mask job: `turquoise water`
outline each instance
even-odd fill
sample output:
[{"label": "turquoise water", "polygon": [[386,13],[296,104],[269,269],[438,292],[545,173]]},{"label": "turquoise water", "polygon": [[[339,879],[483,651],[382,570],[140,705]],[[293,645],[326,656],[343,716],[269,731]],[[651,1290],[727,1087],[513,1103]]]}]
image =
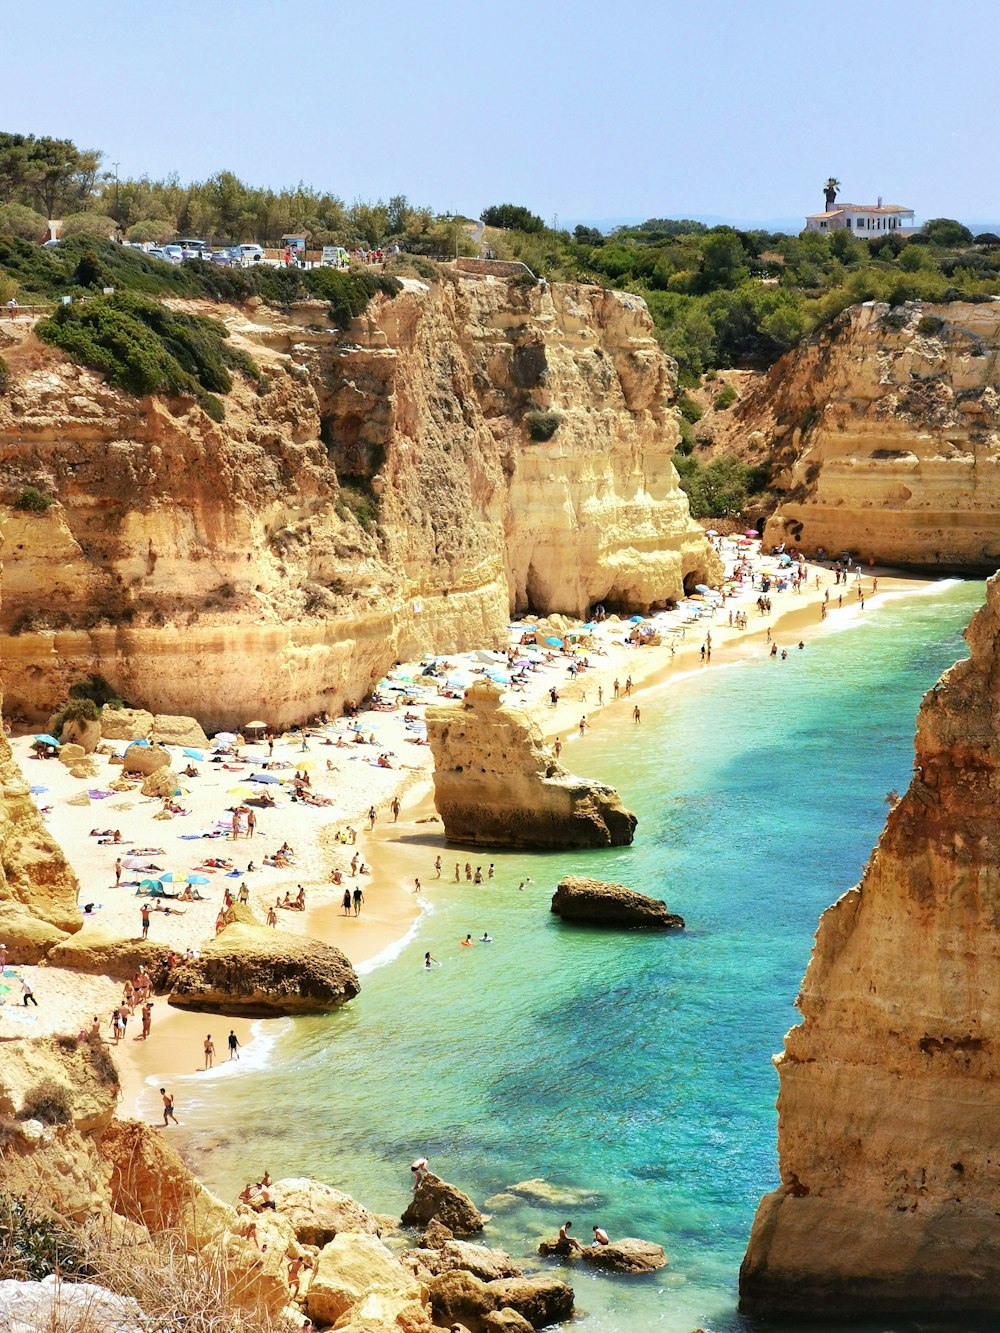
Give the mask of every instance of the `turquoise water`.
[{"label": "turquoise water", "polygon": [[[737,1274],[756,1204],[777,1182],[774,1054],[796,1016],[793,1006],[820,912],[857,880],[885,818],[885,793],[908,783],[916,709],[923,691],[966,649],[959,633],[982,598],[982,584],[962,584],[887,603],[849,628],[821,635],[784,663],[762,659],[698,674],[644,698],[642,727],[634,727],[623,704],[621,726],[599,730],[564,755],[571,765],[616,784],[641,821],[635,846],[606,853],[496,856],[497,878],[482,886],[433,882],[433,907],[398,960],[367,975],[360,998],[336,1016],[288,1023],[263,1069],[201,1080],[183,1093],[194,1164],[209,1184],[231,1198],[253,1171],[317,1176],[348,1190],[376,1211],[399,1214],[408,1196],[410,1161],[419,1154],[478,1201],[530,1176],[599,1193],[598,1206],[498,1211],[487,1238],[522,1256],[569,1215],[582,1239],[598,1221],[612,1233],[645,1236],[666,1246],[671,1267],[651,1279],[618,1280],[573,1272],[587,1333],[743,1327],[735,1311]],[[688,920],[684,934],[656,938],[561,927],[547,910],[555,882],[570,872],[591,873],[662,897]],[[496,942],[465,951],[457,941],[486,929]],[[420,964],[427,948],[443,963],[427,973]]]}]

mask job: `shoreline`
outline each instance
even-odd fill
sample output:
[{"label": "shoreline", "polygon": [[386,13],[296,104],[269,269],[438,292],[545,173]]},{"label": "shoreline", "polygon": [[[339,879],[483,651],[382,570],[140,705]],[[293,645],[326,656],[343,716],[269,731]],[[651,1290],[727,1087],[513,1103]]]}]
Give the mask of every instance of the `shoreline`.
[{"label": "shoreline", "polygon": [[[433,769],[425,763],[402,764],[390,770],[339,762],[361,758],[353,745],[323,744],[315,734],[310,736],[310,755],[336,759],[331,780],[338,789],[336,808],[310,828],[307,853],[319,866],[289,870],[270,886],[284,891],[287,883],[305,883],[309,895],[305,913],[289,913],[281,925],[341,947],[361,975],[394,961],[419,930],[421,917],[433,901],[433,857],[450,849],[433,807]],[[749,589],[731,600],[722,614],[670,644],[636,648],[611,643],[611,635],[629,630],[628,623],[605,621],[601,647],[590,652],[591,668],[580,677],[565,681],[566,656],[532,674],[531,690],[517,700],[551,743],[557,736],[577,746],[565,767],[586,769],[587,735],[579,733],[579,717],[586,715],[589,733],[626,720],[631,728],[635,701],[694,675],[764,655],[769,637],[792,654],[798,641],[808,642],[829,629],[846,628],[863,614],[854,582],[835,586],[832,571],[810,565],[811,586],[776,594],[772,614],[760,617]],[[237,1068],[259,1068],[289,1019],[242,1019],[174,1009],[158,996],[150,1042],[128,1036],[117,1057],[123,1087],[118,1117],[160,1120],[157,1086],[200,1073],[203,1039],[210,1030],[217,1050],[214,1074],[229,1063],[225,1034],[232,1028],[243,1048]],[[862,573],[867,607],[949,585],[955,580],[920,578],[876,568]],[[372,874],[360,880],[366,897],[362,917],[345,918],[340,908],[341,887],[330,884],[330,870],[339,862],[343,869],[348,849],[368,858]],[[30,974],[64,972],[87,992],[82,1008],[117,1002],[118,983],[44,965]],[[379,742],[401,748],[399,714],[364,713],[364,727],[377,723]],[[750,621],[746,630],[731,629],[724,619],[730,607],[746,609]],[[335,843],[335,829],[346,824],[357,827],[356,847]],[[379,817],[372,832],[363,818],[364,806],[377,795]],[[632,675],[631,694],[613,698],[613,680]],[[398,823],[382,813],[395,795],[402,803]],[[700,661],[705,632],[712,632],[711,661]],[[328,735],[347,736],[345,718],[326,727]],[[247,845],[220,838],[213,846],[224,852]],[[550,683],[558,684],[561,699],[554,709],[547,698]],[[426,897],[422,903],[408,886],[419,875]],[[824,621],[818,608],[829,591],[833,607]],[[353,802],[340,789],[348,776],[359,780],[351,783]],[[313,777],[318,792],[326,775],[321,768]],[[871,577],[879,579],[878,593],[870,594]],[[834,588],[847,604],[835,607]],[[298,852],[301,830],[290,835]],[[476,654],[462,654],[449,660],[474,659]],[[345,874],[344,885],[357,883]]]}]

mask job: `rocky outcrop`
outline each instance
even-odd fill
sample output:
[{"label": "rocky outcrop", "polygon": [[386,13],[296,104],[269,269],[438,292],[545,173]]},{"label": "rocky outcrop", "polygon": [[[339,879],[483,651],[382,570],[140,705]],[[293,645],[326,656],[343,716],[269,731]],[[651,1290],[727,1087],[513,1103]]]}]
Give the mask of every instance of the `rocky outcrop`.
[{"label": "rocky outcrop", "polygon": [[535,848],[560,848],[622,846],[632,842],[637,821],[613,788],[571,775],[557,763],[535,722],[503,703],[500,688],[488,681],[474,683],[459,707],[431,706],[426,713],[428,737],[434,758],[435,803],[449,841],[463,844]]},{"label": "rocky outcrop", "polygon": [[147,777],[160,768],[169,768],[171,760],[169,752],[160,745],[151,745],[133,744],[127,749],[123,758],[123,772],[128,773],[136,773]]},{"label": "rocky outcrop", "polygon": [[378,1238],[372,1235],[346,1232],[339,1234],[321,1250],[314,1273],[308,1287],[305,1306],[309,1318],[324,1325],[333,1324],[351,1311],[355,1320],[364,1319],[381,1328],[395,1325],[411,1329],[430,1325],[421,1303],[426,1293],[413,1274],[398,1261]]},{"label": "rocky outcrop", "polygon": [[451,1271],[466,1271],[486,1282],[507,1278],[523,1276],[523,1271],[505,1251],[448,1238],[440,1246],[432,1248],[422,1247],[407,1251],[401,1256],[403,1262],[428,1277]]},{"label": "rocky outcrop", "polygon": [[301,1244],[322,1247],[331,1241],[342,1231],[377,1235],[379,1231],[378,1221],[369,1211],[347,1194],[321,1182],[307,1178],[288,1178],[276,1182],[271,1191],[277,1212],[288,1220],[292,1227],[296,1238]]},{"label": "rocky outcrop", "polygon": [[[57,943],[81,928],[83,918],[77,906],[78,882],[66,859],[49,834],[14,761],[6,737],[0,734],[0,911],[0,942],[6,944],[10,962],[36,963]],[[43,761],[29,761],[39,766],[39,777],[44,771]]]},{"label": "rocky outcrop", "polygon": [[[279,726],[364,696],[391,663],[429,652],[500,645],[512,610],[584,612],[599,601],[612,610],[645,610],[719,574],[717,558],[691,519],[670,458],[679,434],[672,409],[674,369],[658,349],[648,311],[639,297],[580,285],[538,286],[442,273],[439,282],[411,283],[392,300],[378,297],[348,331],[333,329],[320,302],[278,313],[256,302],[240,309],[194,302],[187,308],[225,321],[235,345],[255,357],[266,378],[261,386],[238,375],[222,424],[213,423],[190,398],[134,400],[30,337],[7,353],[12,385],[0,401],[0,496],[8,562],[0,634],[10,708],[20,714],[45,717],[65,699],[69,684],[99,672],[127,699],[150,710],[197,716],[206,726],[235,728],[246,719],[246,669],[253,662],[254,712]],[[27,485],[43,486],[57,501],[44,513],[22,513],[14,502]],[[553,412],[559,424],[548,440],[531,439],[531,412]]]},{"label": "rocky outcrop", "polygon": [[336,948],[308,938],[237,920],[223,929],[214,939],[202,946],[198,957],[184,963],[171,974],[170,1005],[231,1015],[264,1016],[324,1013],[335,1009],[358,994],[361,985],[347,958]]},{"label": "rocky outcrop", "polygon": [[835,1308],[841,1315],[920,1312],[922,1318],[974,1309],[1000,1310],[1000,1177],[997,1172],[1000,993],[994,981],[1000,964],[1000,616],[1000,581],[989,581],[986,602],[965,632],[972,657],[949,670],[923,700],[918,719],[914,776],[907,793],[894,807],[860,884],[823,913],[798,1003],[804,1022],[789,1032],[779,1059],[778,1142],[781,1185],[759,1205],[741,1275],[741,1305],[750,1313],[812,1315]]},{"label": "rocky outcrop", "polygon": [[86,1329],[88,1333],[140,1333],[148,1324],[147,1318],[136,1302],[116,1295],[100,1285],[89,1282],[64,1282],[54,1275],[39,1281],[0,1280],[0,1326],[8,1333],[36,1333],[42,1329]]},{"label": "rocky outcrop", "polygon": [[996,302],[935,305],[912,303],[894,308],[872,302],[852,308],[777,363],[734,413],[733,435],[754,445],[745,455],[752,463],[770,459],[777,509],[764,531],[764,546],[785,540],[813,554],[821,547],[835,556],[846,550],[866,561],[992,573],[1000,563],[1000,397],[997,387],[1000,358],[1000,309]]},{"label": "rocky outcrop", "polygon": [[604,882],[584,877],[569,876],[561,880],[551,902],[551,912],[566,921],[615,928],[658,930],[683,928],[685,923],[681,916],[668,912],[665,901],[653,899],[619,884]]},{"label": "rocky outcrop", "polygon": [[523,1200],[540,1207],[562,1209],[578,1207],[601,1207],[606,1201],[605,1196],[591,1190],[554,1183],[543,1178],[533,1178],[509,1185],[502,1192],[489,1197],[485,1202],[487,1208],[496,1211],[515,1206]]},{"label": "rocky outcrop", "polygon": [[402,1225],[409,1227],[424,1227],[436,1220],[456,1235],[467,1235],[482,1231],[485,1219],[468,1196],[455,1186],[444,1181],[433,1173],[426,1171],[415,1183],[413,1194],[401,1218]]},{"label": "rocky outcrop", "polygon": [[161,766],[144,778],[140,788],[142,796],[161,798],[171,796],[178,790],[180,780],[176,772],[168,766]]},{"label": "rocky outcrop", "polygon": [[570,1320],[574,1311],[573,1289],[558,1279],[546,1274],[484,1282],[467,1272],[451,1271],[433,1278],[429,1287],[431,1309],[436,1324],[448,1327],[457,1321],[473,1333],[485,1333],[498,1327],[497,1321],[486,1322],[491,1314],[511,1309],[535,1329]]}]

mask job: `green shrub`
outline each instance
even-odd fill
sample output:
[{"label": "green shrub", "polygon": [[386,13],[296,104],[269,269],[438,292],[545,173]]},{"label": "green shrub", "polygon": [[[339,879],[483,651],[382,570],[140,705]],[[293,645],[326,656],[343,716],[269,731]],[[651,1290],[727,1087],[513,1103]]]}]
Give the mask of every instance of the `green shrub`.
[{"label": "green shrub", "polygon": [[0,398],[8,392],[11,382],[11,373],[8,364],[1,355],[0,358]]},{"label": "green shrub", "polygon": [[720,411],[728,409],[738,398],[738,394],[732,386],[726,384],[715,397],[713,401],[713,409]]},{"label": "green shrub", "polygon": [[340,329],[345,329],[356,316],[364,312],[373,297],[380,292],[393,298],[403,287],[398,279],[372,273],[366,270],[346,271],[329,268],[311,269],[305,277],[310,294],[329,301],[328,319]]},{"label": "green shrub", "polygon": [[39,513],[45,513],[55,501],[55,497],[34,486],[27,486],[21,490],[14,504],[14,508],[20,512]]},{"label": "green shrub", "polygon": [[945,321],[939,317],[932,315],[924,315],[917,321],[916,330],[919,334],[926,336],[933,336],[941,332],[945,325]]},{"label": "green shrub", "polygon": [[3,1277],[24,1280],[41,1280],[57,1272],[63,1276],[90,1276],[89,1266],[85,1263],[81,1246],[76,1237],[59,1223],[36,1210],[22,1197],[0,1193],[0,1273]]},{"label": "green shrub", "polygon": [[22,1120],[38,1120],[44,1124],[57,1125],[69,1124],[72,1119],[72,1093],[68,1086],[49,1076],[44,1076],[27,1092],[18,1118]]},{"label": "green shrub", "polygon": [[339,493],[338,512],[342,518],[346,518],[348,514],[352,515],[365,532],[374,533],[378,526],[379,515],[377,498],[372,494],[356,487],[342,484]]},{"label": "green shrub", "polygon": [[85,302],[60,307],[53,316],[38,322],[37,335],[82,363],[103,373],[110,382],[136,396],[158,393],[194,396],[212,420],[223,420],[223,404],[209,395],[228,392],[232,388],[231,365],[257,368],[245,356],[226,346],[228,331],[214,319],[174,312],[149,297],[133,292],[118,292],[110,296],[97,296]]},{"label": "green shrub", "polygon": [[682,488],[687,492],[692,518],[731,518],[739,514],[752,496],[767,488],[768,469],[746,464],[733,456],[721,455],[704,464],[696,456],[688,455],[674,460]]},{"label": "green shrub", "polygon": [[535,411],[526,412],[524,419],[530,439],[536,442],[544,442],[551,439],[560,425],[562,419],[559,413],[552,411]]},{"label": "green shrub", "polygon": [[695,437],[691,425],[682,417],[679,422],[679,429],[680,437],[675,452],[683,457],[691,454],[695,447]]},{"label": "green shrub", "polygon": [[86,699],[92,701],[95,706],[99,708],[109,705],[113,708],[121,708],[126,706],[116,690],[101,674],[92,673],[86,681],[79,681],[70,686],[68,693],[71,699]]},{"label": "green shrub", "polygon": [[697,423],[703,415],[702,407],[687,393],[682,393],[677,400],[677,405],[684,420],[693,425]]},{"label": "green shrub", "polygon": [[84,697],[78,696],[70,699],[62,708],[52,715],[49,721],[49,734],[59,738],[66,723],[75,721],[80,722],[98,721],[101,716],[101,709],[91,696]]}]

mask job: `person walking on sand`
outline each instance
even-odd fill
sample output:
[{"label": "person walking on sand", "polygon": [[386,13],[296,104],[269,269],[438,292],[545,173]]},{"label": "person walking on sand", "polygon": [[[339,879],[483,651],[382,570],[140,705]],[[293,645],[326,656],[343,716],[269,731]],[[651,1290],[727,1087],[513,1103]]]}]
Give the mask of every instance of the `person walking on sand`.
[{"label": "person walking on sand", "polygon": [[368,813],[368,818],[370,826],[370,830],[373,830],[377,819],[377,813],[374,806],[371,806]]},{"label": "person walking on sand", "polygon": [[439,854],[435,860],[434,865],[436,878],[441,878],[442,860],[441,856]]},{"label": "person walking on sand", "polygon": [[401,807],[398,797],[394,796],[390,806],[393,816],[393,823],[397,822]]},{"label": "person walking on sand", "polygon": [[363,890],[358,885],[353,892],[353,910],[355,918],[359,916],[364,899]]},{"label": "person walking on sand", "polygon": [[231,1029],[227,1039],[229,1052],[229,1058],[231,1062],[234,1058],[239,1059],[239,1054],[240,1042],[236,1036],[235,1031]]},{"label": "person walking on sand", "polygon": [[148,1040],[150,1034],[152,1010],[153,1006],[152,1002],[147,1002],[143,1007],[141,1013],[142,1035],[143,1041]]},{"label": "person walking on sand", "polygon": [[266,924],[276,929],[277,923],[277,918],[275,908],[271,906],[267,910]]},{"label": "person walking on sand", "polygon": [[635,723],[638,724],[641,722],[641,715],[640,708],[637,704],[633,710],[633,718]]},{"label": "person walking on sand", "polygon": [[160,1092],[163,1104],[163,1119],[164,1127],[167,1127],[169,1120],[173,1120],[175,1125],[179,1125],[174,1112],[174,1105],[173,1096],[166,1091],[166,1089],[161,1087]]},{"label": "person walking on sand", "polygon": [[120,885],[122,868],[122,862],[120,857],[118,857],[115,862],[115,869],[116,887]]},{"label": "person walking on sand", "polygon": [[215,1050],[214,1045],[212,1041],[211,1034],[208,1034],[203,1044],[205,1063],[203,1068],[207,1071],[213,1067]]},{"label": "person walking on sand", "polygon": [[141,910],[141,938],[144,940],[148,939],[148,935],[150,923],[150,908],[148,904],[143,904]]},{"label": "person walking on sand", "polygon": [[419,878],[415,878],[414,883],[414,893],[419,894],[421,890],[421,883]]},{"label": "person walking on sand", "polygon": [[350,888],[345,888],[342,903],[343,914],[347,916],[351,914],[352,898]]},{"label": "person walking on sand", "polygon": [[27,979],[22,977],[20,981],[21,989],[23,1000],[23,1006],[26,1007],[30,1002],[33,1006],[38,1007],[37,1002],[30,983]]}]

